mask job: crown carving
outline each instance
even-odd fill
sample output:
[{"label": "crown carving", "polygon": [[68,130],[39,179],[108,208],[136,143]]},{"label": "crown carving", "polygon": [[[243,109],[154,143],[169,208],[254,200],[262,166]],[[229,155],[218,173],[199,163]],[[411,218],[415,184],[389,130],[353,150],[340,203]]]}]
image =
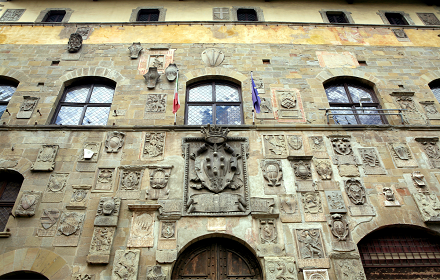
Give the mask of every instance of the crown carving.
[{"label": "crown carving", "polygon": [[206,127],[202,127],[201,130],[205,137],[205,139],[208,143],[217,144],[225,142],[227,139],[227,134],[229,133],[229,129],[220,127],[215,126],[217,125],[211,126],[209,123]]}]

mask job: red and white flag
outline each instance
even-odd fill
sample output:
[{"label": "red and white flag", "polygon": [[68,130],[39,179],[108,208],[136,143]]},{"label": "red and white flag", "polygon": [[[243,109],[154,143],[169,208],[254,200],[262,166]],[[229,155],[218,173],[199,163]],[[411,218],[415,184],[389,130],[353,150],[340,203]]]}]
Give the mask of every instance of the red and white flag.
[{"label": "red and white flag", "polygon": [[177,70],[177,76],[176,80],[174,96],[173,105],[173,114],[176,114],[178,110],[180,107],[180,101],[178,93],[178,87],[179,73]]}]

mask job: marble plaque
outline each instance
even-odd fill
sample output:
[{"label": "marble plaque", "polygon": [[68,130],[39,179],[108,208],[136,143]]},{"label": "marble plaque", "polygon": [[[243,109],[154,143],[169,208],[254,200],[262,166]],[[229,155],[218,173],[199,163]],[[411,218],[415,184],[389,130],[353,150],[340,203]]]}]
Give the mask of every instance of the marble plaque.
[{"label": "marble plaque", "polygon": [[111,280],[137,280],[139,266],[140,250],[116,250],[113,265]]},{"label": "marble plaque", "polygon": [[130,232],[130,236],[128,240],[127,247],[153,247],[154,243],[154,212],[134,211],[133,214]]}]

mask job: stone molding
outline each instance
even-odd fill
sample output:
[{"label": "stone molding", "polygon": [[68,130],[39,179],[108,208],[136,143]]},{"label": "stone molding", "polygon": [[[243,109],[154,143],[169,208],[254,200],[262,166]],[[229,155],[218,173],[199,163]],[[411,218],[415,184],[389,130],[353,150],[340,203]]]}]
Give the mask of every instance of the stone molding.
[{"label": "stone molding", "polygon": [[[0,67],[0,77],[3,76],[15,79],[16,80],[20,83],[23,82],[28,82],[32,79],[29,76],[22,72],[21,71],[9,68]],[[19,91],[19,89],[16,90]]]},{"label": "stone molding", "polygon": [[48,13],[51,11],[65,11],[66,13],[61,22],[61,23],[65,23],[69,21],[71,16],[74,11],[75,10],[73,10],[69,8],[48,8],[46,9],[41,11],[35,22],[43,22],[43,21]]},{"label": "stone molding", "polygon": [[151,7],[147,6],[140,6],[142,7],[137,7],[137,8],[132,10],[132,12],[130,16],[129,22],[143,22],[141,21],[137,21],[137,18],[140,11],[144,9],[154,9],[159,10],[159,17],[158,21],[161,22],[165,21],[165,17],[167,9],[166,9],[162,6],[155,6]]},{"label": "stone molding", "polygon": [[355,23],[351,15],[352,13],[348,11],[343,9],[339,10],[335,10],[331,9],[332,10],[325,9],[323,9],[319,11],[323,20],[324,23],[330,23],[327,16],[327,12],[338,12],[343,13],[348,21],[349,24],[353,24]]},{"label": "stone molding", "polygon": [[75,78],[84,77],[96,76],[108,78],[108,79],[112,80],[117,83],[117,85],[126,81],[125,77],[121,75],[118,71],[109,68],[99,67],[89,67],[85,68],[79,68],[73,71],[67,73],[60,77],[56,82],[56,84],[61,84],[69,80],[71,80]]},{"label": "stone molding", "polygon": [[[385,15],[387,13],[394,13],[401,14],[408,24],[409,25],[415,25],[415,24],[411,18],[409,14],[402,11],[394,11],[384,10],[380,10],[375,14],[379,15],[384,23],[385,24],[390,24],[390,23]],[[400,25],[395,25],[398,26]]]},{"label": "stone molding", "polygon": [[384,82],[371,74],[358,69],[342,68],[334,68],[332,69],[328,69],[321,71],[317,76],[316,74],[315,79],[319,80],[323,84],[330,79],[337,77],[346,78],[354,77],[355,78],[359,78],[365,80],[371,84],[371,83],[375,85],[384,85]]},{"label": "stone molding", "polygon": [[232,21],[238,21],[237,14],[237,10],[240,9],[254,9],[257,15],[257,20],[258,22],[262,22],[266,21],[264,19],[263,11],[260,7],[252,6],[233,6],[230,11]]}]

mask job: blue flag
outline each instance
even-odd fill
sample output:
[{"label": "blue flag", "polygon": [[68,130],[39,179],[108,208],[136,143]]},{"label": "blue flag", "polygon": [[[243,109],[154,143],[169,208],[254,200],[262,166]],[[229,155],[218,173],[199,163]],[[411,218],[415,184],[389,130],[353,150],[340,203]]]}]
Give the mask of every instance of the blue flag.
[{"label": "blue flag", "polygon": [[252,76],[252,72],[251,72],[252,90],[252,96],[253,106],[255,110],[256,113],[260,113],[260,108],[261,100],[258,93],[257,89]]}]

